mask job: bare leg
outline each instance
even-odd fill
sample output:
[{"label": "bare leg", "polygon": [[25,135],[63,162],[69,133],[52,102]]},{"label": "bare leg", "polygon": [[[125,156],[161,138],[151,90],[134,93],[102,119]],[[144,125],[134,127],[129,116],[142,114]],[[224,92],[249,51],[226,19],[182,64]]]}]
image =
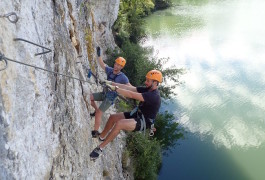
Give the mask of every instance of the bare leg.
[{"label": "bare leg", "polygon": [[118,135],[121,129],[122,130],[133,131],[135,129],[136,125],[136,121],[133,119],[122,119],[118,121],[117,121],[114,126],[110,133],[106,138],[104,142],[99,145],[100,148],[102,149]]},{"label": "bare leg", "polygon": [[94,100],[94,98],[92,94],[90,94],[91,105],[96,111],[98,108]]},{"label": "bare leg", "polygon": [[103,131],[101,132],[100,137],[103,138],[106,136],[113,127],[117,121],[118,121],[125,118],[123,113],[116,113],[118,114],[114,114],[110,115],[110,116],[105,126]]},{"label": "bare leg", "polygon": [[94,130],[98,130],[101,122],[101,118],[103,114],[103,112],[98,108],[97,107],[95,117],[95,121]]}]

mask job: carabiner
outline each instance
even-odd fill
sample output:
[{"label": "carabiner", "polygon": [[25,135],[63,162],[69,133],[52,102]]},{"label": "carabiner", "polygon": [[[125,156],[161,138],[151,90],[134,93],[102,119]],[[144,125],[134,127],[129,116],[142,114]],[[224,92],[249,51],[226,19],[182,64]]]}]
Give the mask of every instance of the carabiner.
[{"label": "carabiner", "polygon": [[151,137],[155,135],[154,134],[153,130],[150,130],[149,136]]},{"label": "carabiner", "polygon": [[154,128],[155,130],[154,124],[151,124],[149,136],[151,137],[154,136]]},{"label": "carabiner", "polygon": [[0,17],[4,17],[8,19],[11,23],[16,23],[18,20],[19,19],[16,13],[15,12],[11,12],[7,14],[5,14],[1,16]]}]

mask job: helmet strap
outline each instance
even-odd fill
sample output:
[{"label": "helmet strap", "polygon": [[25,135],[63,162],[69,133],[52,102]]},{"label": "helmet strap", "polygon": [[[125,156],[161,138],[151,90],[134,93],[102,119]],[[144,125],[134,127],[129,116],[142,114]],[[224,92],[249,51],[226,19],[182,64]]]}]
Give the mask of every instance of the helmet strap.
[{"label": "helmet strap", "polygon": [[152,84],[150,87],[152,89],[154,87],[154,83],[155,81],[153,79]]}]

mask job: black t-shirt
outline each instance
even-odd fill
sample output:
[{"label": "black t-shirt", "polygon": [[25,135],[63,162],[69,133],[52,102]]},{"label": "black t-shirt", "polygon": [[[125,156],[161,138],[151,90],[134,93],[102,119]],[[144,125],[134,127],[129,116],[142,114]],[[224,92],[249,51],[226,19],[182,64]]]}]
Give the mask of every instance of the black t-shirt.
[{"label": "black t-shirt", "polygon": [[137,87],[137,92],[142,93],[143,99],[144,97],[144,101],[139,103],[139,108],[143,114],[146,120],[147,119],[155,119],[160,107],[161,103],[160,93],[157,89],[152,91],[148,91],[148,88],[144,87]]}]

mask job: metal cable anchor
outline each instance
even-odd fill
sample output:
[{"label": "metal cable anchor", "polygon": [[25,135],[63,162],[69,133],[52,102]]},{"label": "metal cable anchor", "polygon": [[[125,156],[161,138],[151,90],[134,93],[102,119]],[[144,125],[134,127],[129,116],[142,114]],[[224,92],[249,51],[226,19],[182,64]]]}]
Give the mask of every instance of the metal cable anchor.
[{"label": "metal cable anchor", "polygon": [[4,68],[0,68],[0,71],[5,70],[7,68],[8,64],[6,59],[5,58],[4,53],[3,55],[0,51],[0,62],[4,61],[5,65]]},{"label": "metal cable anchor", "polygon": [[12,23],[16,23],[18,20],[19,19],[16,13],[15,12],[11,12],[3,15],[0,15],[0,17],[2,17],[6,18]]},{"label": "metal cable anchor", "polygon": [[46,51],[44,51],[41,53],[36,53],[35,56],[36,56],[48,53],[52,51],[52,50],[43,46],[37,44],[21,38],[15,38],[12,40],[17,41],[23,41],[34,45],[42,48],[46,49]]}]

